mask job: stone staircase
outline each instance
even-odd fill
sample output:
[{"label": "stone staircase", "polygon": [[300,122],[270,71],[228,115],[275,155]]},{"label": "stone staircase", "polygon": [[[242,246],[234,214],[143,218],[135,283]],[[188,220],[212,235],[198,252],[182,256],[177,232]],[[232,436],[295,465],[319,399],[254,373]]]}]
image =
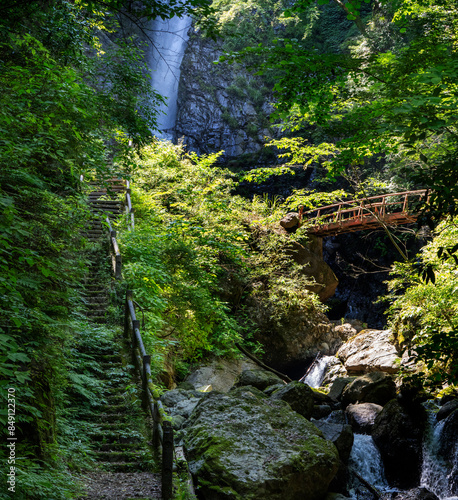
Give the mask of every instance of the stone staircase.
[{"label": "stone staircase", "polygon": [[[117,179],[109,179],[108,188],[100,188],[97,182],[93,182],[88,184],[93,190],[88,194],[88,200],[91,212],[93,216],[85,232],[86,236],[90,242],[100,246],[108,239],[108,230],[105,223],[107,217],[112,221],[121,215],[123,211],[123,207],[119,195],[125,191],[125,186],[124,181]],[[104,323],[106,320],[106,313],[109,301],[107,281],[106,275],[108,268],[103,261],[105,257],[108,263],[108,255],[105,256],[100,250],[96,248],[89,254],[90,266],[89,273],[85,285],[86,314],[89,319],[96,323]]]},{"label": "stone staircase", "polygon": [[[93,445],[94,470],[84,472],[81,479],[87,492],[83,498],[92,500],[99,499],[121,500],[134,499],[161,499],[160,475],[151,472],[155,465],[154,458],[148,442],[148,432],[149,418],[141,406],[141,386],[135,378],[134,373],[127,361],[130,357],[127,351],[129,347],[123,348],[123,340],[120,336],[112,338],[109,342],[94,343],[90,349],[80,353],[97,361],[99,367],[92,373],[100,382],[102,394],[98,402],[90,406],[82,405],[76,409],[75,415],[83,424],[87,423],[87,433]],[[108,229],[102,222],[107,216],[112,220],[122,214],[122,206],[118,194],[124,190],[124,185],[120,182],[113,182],[108,189],[101,189],[93,185],[94,190],[89,195],[89,202],[93,218],[90,225],[86,230],[86,235],[92,244],[88,252],[89,268],[85,284],[86,317],[93,323],[104,324],[107,320],[106,316],[112,279],[111,260],[107,249]]]},{"label": "stone staircase", "polygon": [[149,434],[147,428],[148,420],[141,406],[140,395],[140,387],[135,381],[122,349],[122,338],[113,337],[111,345],[103,344],[83,353],[98,361],[101,370],[97,370],[96,374],[102,386],[102,394],[98,402],[89,407],[83,406],[76,414],[79,420],[87,424],[88,436],[93,444],[94,469],[82,474],[87,493],[86,499],[130,499],[134,498],[151,499],[161,499],[160,476],[151,472],[154,467],[154,457],[145,437]]}]

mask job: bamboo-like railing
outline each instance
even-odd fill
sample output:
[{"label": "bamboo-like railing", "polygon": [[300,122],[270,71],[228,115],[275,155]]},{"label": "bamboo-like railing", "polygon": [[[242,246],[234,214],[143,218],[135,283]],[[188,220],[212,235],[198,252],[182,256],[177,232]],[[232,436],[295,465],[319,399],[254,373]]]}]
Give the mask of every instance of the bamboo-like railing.
[{"label": "bamboo-like railing", "polygon": [[116,238],[117,233],[112,227],[108,216],[105,221],[109,230],[110,245],[112,260],[113,273],[116,279],[121,279],[122,273],[122,259],[118,244]]},{"label": "bamboo-like railing", "polygon": [[130,181],[126,181],[126,188],[125,205],[127,224],[128,228],[133,231],[135,228],[134,210],[132,206],[131,196]]},{"label": "bamboo-like railing", "polygon": [[[132,360],[142,381],[143,402],[152,417],[153,427],[153,447],[162,450],[162,500],[170,500],[173,495],[173,474],[174,456],[176,461],[182,464],[182,468],[187,471],[188,477],[187,484],[190,495],[195,498],[192,480],[182,448],[174,446],[173,429],[170,422],[166,418],[166,412],[152,383],[151,368],[151,356],[147,354],[143,341],[140,329],[140,321],[136,318],[135,307],[136,303],[133,299],[133,292],[129,289],[126,293],[124,325],[124,336],[131,344]],[[116,232],[112,227],[108,216],[105,221],[109,230],[114,276],[119,281],[122,277],[122,258],[116,239]],[[132,232],[135,228],[134,211],[131,200],[130,184],[127,180],[125,198],[127,225]]]},{"label": "bamboo-like railing", "polygon": [[128,290],[126,294],[124,328],[124,338],[131,342],[133,363],[141,377],[144,403],[147,407],[151,415],[153,423],[153,445],[156,449],[162,446],[162,499],[167,500],[171,499],[173,494],[173,470],[174,452],[173,429],[170,422],[165,419],[165,410],[155,391],[152,381],[151,372],[151,356],[147,354],[140,330],[140,322],[136,317],[132,291]]},{"label": "bamboo-like railing", "polygon": [[380,227],[384,225],[397,225],[415,222],[418,215],[418,204],[428,201],[428,190],[417,190],[397,193],[393,193],[370,197],[359,200],[346,201],[322,207],[302,213],[302,220],[310,225],[307,231],[318,236],[326,236]]}]

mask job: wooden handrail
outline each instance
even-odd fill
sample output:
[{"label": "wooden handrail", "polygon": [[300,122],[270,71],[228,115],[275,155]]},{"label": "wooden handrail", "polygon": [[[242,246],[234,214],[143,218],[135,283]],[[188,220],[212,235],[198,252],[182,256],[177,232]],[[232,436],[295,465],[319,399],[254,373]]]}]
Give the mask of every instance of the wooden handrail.
[{"label": "wooden handrail", "polygon": [[409,195],[416,195],[420,197],[428,193],[428,190],[424,189],[421,190],[407,191],[374,196],[361,199],[354,200],[344,201],[321,207],[310,210],[306,212],[303,212],[303,216],[312,214],[317,211],[327,210],[340,207],[344,205],[348,205],[365,206],[364,203],[370,200],[377,200],[383,198],[398,196]]},{"label": "wooden handrail", "polygon": [[134,210],[132,206],[131,195],[130,181],[127,181],[126,186],[126,209],[127,223],[129,230],[134,230],[135,228]]},{"label": "wooden handrail", "polygon": [[122,275],[122,259],[119,247],[116,238],[116,231],[112,229],[111,223],[109,217],[104,220],[107,224],[109,231],[110,241],[110,245],[112,253],[112,263],[113,271],[114,275],[117,280],[121,279]]},{"label": "wooden handrail", "polygon": [[159,398],[159,394],[154,390],[152,382],[151,365],[151,356],[146,353],[140,329],[140,322],[136,317],[135,307],[133,299],[133,292],[128,289],[126,293],[124,327],[124,336],[126,340],[130,340],[132,344],[132,357],[133,363],[142,380],[142,390],[144,397],[144,403],[147,407],[151,415],[153,424],[153,446],[157,448],[162,447],[162,499],[169,500],[173,497],[173,469],[174,455],[184,462],[188,475],[188,487],[191,494],[195,496],[191,475],[190,475],[186,460],[181,450],[175,450],[173,438],[173,429],[170,422],[166,418],[166,413],[163,405]]},{"label": "wooden handrail", "polygon": [[[131,342],[132,361],[142,381],[143,402],[151,415],[153,424],[153,444],[155,448],[162,448],[162,500],[170,500],[173,495],[173,469],[174,455],[182,464],[188,475],[187,483],[190,494],[195,498],[195,494],[192,480],[187,463],[181,448],[175,450],[173,438],[173,429],[170,422],[166,418],[166,414],[163,404],[159,399],[159,395],[154,389],[152,381],[151,362],[151,356],[147,354],[140,330],[140,321],[136,318],[135,304],[132,291],[128,290],[126,294],[124,322],[124,337]],[[121,279],[122,264],[121,253],[116,238],[116,233],[108,216],[105,221],[109,231],[114,275],[116,279]],[[130,195],[130,184],[127,180],[126,199],[126,211],[128,227],[131,231],[135,229],[134,212]]]}]

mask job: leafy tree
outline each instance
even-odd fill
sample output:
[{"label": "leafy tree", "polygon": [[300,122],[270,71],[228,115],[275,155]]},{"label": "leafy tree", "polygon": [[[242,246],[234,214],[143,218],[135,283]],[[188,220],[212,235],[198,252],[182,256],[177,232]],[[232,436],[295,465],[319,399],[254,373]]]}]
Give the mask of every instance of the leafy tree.
[{"label": "leafy tree", "polygon": [[[179,2],[141,2],[113,1],[104,2],[57,0],[7,0],[0,5],[0,87],[0,271],[0,388],[3,397],[6,386],[21,388],[21,397],[18,401],[18,432],[30,455],[55,464],[58,459],[56,415],[65,403],[62,390],[69,373],[67,361],[70,342],[80,324],[82,309],[81,283],[88,268],[83,254],[88,242],[80,235],[90,215],[80,189],[79,177],[102,178],[113,175],[113,162],[128,173],[134,166],[129,140],[140,146],[151,139],[159,96],[151,90],[141,47],[129,46],[131,39],[123,41],[116,33],[116,16],[127,15],[135,21],[142,15],[170,17],[175,14],[209,12],[208,5],[201,1]],[[0,422],[5,422],[7,405],[1,405]]]},{"label": "leafy tree", "polygon": [[438,235],[418,254],[416,263],[398,263],[394,266],[391,279],[388,285],[390,293],[388,299],[391,303],[389,310],[391,326],[401,346],[420,362],[421,371],[406,374],[421,384],[436,388],[458,383],[458,361],[457,357],[458,327],[456,318],[458,317],[457,282],[458,257],[456,241],[458,232],[456,220],[449,220],[441,223],[438,228]]},{"label": "leafy tree", "polygon": [[[371,21],[362,29],[358,42],[339,53],[323,53],[313,48],[313,40],[278,38],[271,44],[246,48],[239,53],[226,55],[224,59],[231,61],[249,56],[251,60],[255,57],[257,62],[252,65],[261,74],[271,73],[276,80],[277,114],[285,123],[285,128],[299,133],[302,127],[312,125],[320,129],[335,149],[328,162],[334,174],[342,172],[351,165],[363,164],[373,157],[384,158],[400,154],[411,159],[409,167],[403,173],[410,185],[434,189],[431,199],[431,207],[437,210],[437,217],[444,213],[457,213],[456,169],[451,168],[457,158],[455,117],[457,107],[455,87],[457,67],[455,29],[458,7],[453,0],[442,2],[440,7],[425,0],[393,3],[382,2],[382,11],[374,10]],[[342,2],[334,2],[347,11],[348,17],[359,24],[362,3],[358,1]],[[285,14],[293,15],[311,8],[311,1],[303,0],[295,3]],[[382,16],[392,19],[383,32],[391,43],[381,43],[380,26],[384,26]],[[304,157],[314,158],[310,151],[304,150]]]}]

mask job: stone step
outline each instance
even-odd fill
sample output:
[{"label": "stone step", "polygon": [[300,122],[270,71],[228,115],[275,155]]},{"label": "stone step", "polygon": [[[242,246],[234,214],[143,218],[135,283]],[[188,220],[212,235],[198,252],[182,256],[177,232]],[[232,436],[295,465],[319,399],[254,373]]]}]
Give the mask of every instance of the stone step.
[{"label": "stone step", "polygon": [[122,444],[135,444],[137,445],[143,442],[143,437],[139,435],[133,434],[130,436],[126,436],[125,433],[121,434],[118,432],[109,429],[104,432],[102,431],[96,431],[88,432],[88,435],[92,441],[96,443],[109,444],[115,443]]},{"label": "stone step", "polygon": [[101,295],[100,294],[95,296],[86,298],[85,301],[87,305],[92,305],[97,304],[108,305],[109,301],[107,296]]},{"label": "stone step", "polygon": [[98,447],[96,451],[112,452],[115,451],[128,451],[134,449],[138,449],[138,443],[101,443],[99,447]]},{"label": "stone step", "polygon": [[110,451],[95,451],[95,458],[100,462],[107,463],[105,462],[116,463],[141,463],[146,454],[146,450],[137,448],[135,451],[130,450]]},{"label": "stone step", "polygon": [[122,364],[122,360],[123,360],[122,356],[119,354],[109,354],[103,356],[103,361],[109,363],[107,362]]},{"label": "stone step", "polygon": [[146,471],[150,470],[150,466],[146,463],[137,462],[99,462],[99,465],[104,469],[110,472],[127,472]]}]

